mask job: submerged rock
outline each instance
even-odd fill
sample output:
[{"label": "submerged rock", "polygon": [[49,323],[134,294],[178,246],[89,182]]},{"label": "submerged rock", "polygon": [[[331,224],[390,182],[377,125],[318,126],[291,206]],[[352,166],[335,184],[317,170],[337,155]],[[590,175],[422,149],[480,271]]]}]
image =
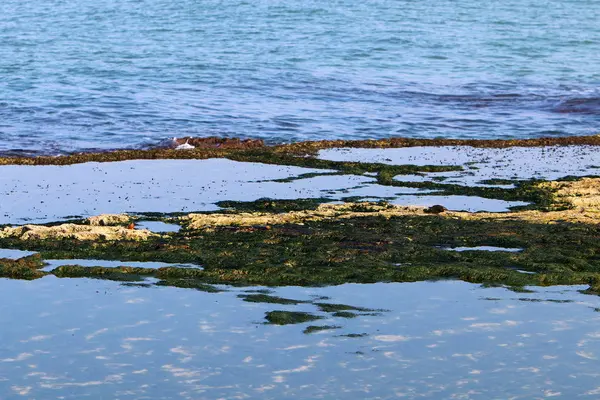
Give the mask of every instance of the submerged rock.
[{"label": "submerged rock", "polygon": [[589,98],[573,98],[562,101],[554,106],[551,110],[557,113],[569,114],[573,113],[580,114],[596,114],[600,113],[600,98],[596,97],[591,97]]}]

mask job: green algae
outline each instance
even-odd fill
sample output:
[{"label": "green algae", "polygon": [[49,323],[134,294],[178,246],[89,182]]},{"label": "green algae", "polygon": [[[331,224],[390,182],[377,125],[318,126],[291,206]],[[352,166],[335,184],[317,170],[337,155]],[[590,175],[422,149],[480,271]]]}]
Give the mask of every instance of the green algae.
[{"label": "green algae", "polygon": [[[182,231],[144,240],[92,241],[69,239],[40,239],[23,241],[16,238],[0,239],[0,247],[37,251],[41,254],[19,260],[0,260],[0,277],[20,279],[37,279],[49,274],[62,278],[83,278],[106,279],[153,286],[170,286],[219,293],[218,284],[276,286],[290,285],[319,286],[349,283],[404,282],[445,279],[456,279],[492,286],[501,286],[517,292],[528,292],[527,286],[544,285],[583,284],[591,286],[585,293],[600,294],[600,229],[597,225],[563,221],[537,222],[520,220],[470,219],[442,214],[422,216],[412,215],[387,217],[379,215],[387,203],[381,202],[376,208],[368,202],[350,205],[350,211],[374,215],[340,219],[308,221],[301,224],[284,223],[262,226],[219,226],[210,231],[193,230],[184,224]],[[513,209],[564,210],[573,206],[556,197],[557,189],[536,180],[521,181],[490,179],[481,182],[490,185],[515,185],[511,188],[489,187],[474,187],[443,183],[443,177],[427,182],[401,182],[394,179],[402,175],[463,170],[456,166],[424,166],[328,161],[311,157],[320,149],[338,147],[363,147],[380,148],[417,146],[466,145],[478,147],[495,147],[585,144],[600,145],[600,136],[574,138],[536,139],[521,141],[483,141],[394,139],[378,141],[345,141],[311,142],[283,146],[242,148],[200,148],[187,152],[159,149],[145,151],[137,150],[38,158],[0,159],[0,164],[43,165],[63,165],[92,161],[102,162],[135,159],[199,159],[222,157],[232,160],[304,167],[335,171],[310,173],[279,182],[338,174],[370,175],[381,185],[434,190],[436,195],[462,195],[514,201],[527,201],[530,205]],[[226,213],[255,212],[274,214],[317,209],[322,204],[333,201],[329,198],[288,200],[262,199],[251,202],[224,201],[216,204]],[[155,269],[123,267],[117,268],[62,266],[50,272],[41,271],[42,259],[96,259],[202,264],[203,270],[171,267]],[[295,300],[269,296],[269,292],[239,295],[244,301],[279,304],[311,303],[336,317],[349,318],[380,311],[344,305]],[[525,250],[519,253],[485,252],[448,252],[443,247],[472,247],[476,246],[518,247]],[[127,223],[140,218],[169,222],[184,213],[139,213],[131,216]],[[273,321],[294,320],[297,316],[274,310]],[[134,283],[149,277],[159,280],[154,283]],[[87,224],[86,220],[78,219],[72,223]],[[574,177],[564,177],[562,181],[572,181]],[[536,273],[525,274],[516,270]]]},{"label": "green algae", "polygon": [[225,292],[226,290],[217,287],[213,285],[208,284],[197,279],[183,278],[176,279],[167,279],[158,281],[153,285],[160,286],[164,286],[191,289],[207,293],[216,293]]},{"label": "green algae", "polygon": [[400,175],[411,175],[417,173],[430,172],[441,172],[462,171],[463,167],[452,165],[443,166],[435,165],[391,165],[380,163],[337,161],[325,160],[310,156],[298,157],[298,154],[291,154],[283,152],[278,152],[267,148],[265,149],[252,149],[243,153],[233,154],[229,154],[226,158],[236,161],[251,162],[258,162],[268,164],[292,166],[328,170],[334,170],[340,174],[363,175],[366,173],[380,173],[384,171],[389,174]]},{"label": "green algae", "polygon": [[490,179],[485,179],[478,182],[479,184],[490,185],[509,185],[514,184],[513,180],[506,179],[492,178],[488,178]]},{"label": "green algae", "polygon": [[59,278],[89,278],[102,279],[116,281],[140,281],[152,274],[152,269],[142,268],[126,267],[126,266],[114,268],[96,267],[85,267],[77,265],[63,265],[52,270],[50,273]]},{"label": "green algae", "polygon": [[346,311],[370,312],[376,312],[387,311],[385,310],[378,310],[366,308],[347,305],[343,304],[325,303],[314,303],[321,311],[331,313]]},{"label": "green algae", "polygon": [[435,191],[435,196],[450,196],[454,195],[471,196],[508,201],[523,201],[531,204],[523,206],[517,206],[511,207],[511,210],[517,211],[538,209],[543,210],[563,210],[568,208],[568,205],[564,203],[557,203],[554,194],[556,190],[538,185],[545,181],[532,179],[524,181],[520,180],[508,181],[503,181],[515,186],[511,188],[480,186],[467,186],[463,185],[442,183],[433,181],[417,182],[407,182],[393,179],[397,175],[389,174],[384,171],[379,173],[376,180],[379,184],[388,186],[405,187],[420,189],[425,189]]},{"label": "green algae", "polygon": [[311,325],[306,328],[303,331],[304,334],[310,334],[322,331],[329,330],[339,329],[343,327],[336,325],[329,325],[319,326]]},{"label": "green algae", "polygon": [[0,278],[9,278],[30,280],[40,278],[46,275],[45,272],[38,270],[44,266],[40,254],[35,254],[15,260],[0,258]]},{"label": "green algae", "polygon": [[[515,293],[535,293],[535,290],[530,289],[523,286],[512,285],[505,285],[500,283],[496,283],[486,282],[481,285],[481,287],[486,288],[501,288],[509,290]],[[489,298],[485,298],[483,299],[490,300],[499,300],[501,299]]]},{"label": "green algae", "polygon": [[242,299],[244,301],[254,303],[280,304],[287,305],[295,305],[303,303],[309,303],[306,301],[296,300],[284,298],[276,296],[271,296],[266,294],[262,294],[258,293],[259,294],[239,294],[237,297]]},{"label": "green algae", "polygon": [[355,313],[347,311],[338,311],[333,313],[332,312],[332,316],[336,317],[349,319],[358,317],[360,315]]},{"label": "green algae", "polygon": [[250,289],[248,290],[244,290],[244,293],[249,293],[266,294],[270,294],[274,293],[274,291],[270,289]]},{"label": "green algae", "polygon": [[317,177],[326,176],[334,176],[341,175],[341,172],[315,172],[313,173],[308,173],[300,174],[296,176],[293,176],[285,178],[276,179],[261,181],[262,182],[288,183],[304,179],[308,179]]},{"label": "green algae", "polygon": [[527,298],[518,298],[517,300],[525,302],[545,303],[544,302],[563,304],[561,303],[572,303],[573,301],[574,300],[556,299],[547,299]]},{"label": "green algae", "polygon": [[[424,209],[394,207],[384,202],[318,206],[318,201],[281,201],[266,199],[251,203],[230,203],[232,216],[223,213],[213,218],[226,221],[224,225],[212,224],[207,230],[201,225],[163,236],[150,236],[144,240],[92,240],[63,237],[59,239],[6,237],[0,238],[0,247],[36,251],[45,259],[91,259],[126,260],[121,268],[62,266],[50,272],[59,277],[89,277],[118,280],[153,277],[167,285],[205,288],[201,285],[226,284],[230,285],[273,286],[291,285],[318,286],[348,283],[397,282],[443,279],[460,279],[468,282],[507,286],[515,290],[531,285],[588,284],[595,290],[600,286],[600,250],[597,245],[600,234],[600,226],[595,218],[595,180],[587,180],[578,184],[590,197],[586,200],[593,208],[554,213],[530,212],[504,214],[443,212],[438,214],[426,214]],[[1,273],[5,276],[32,279],[46,274],[9,260],[4,262]],[[203,269],[168,267],[155,269],[131,268],[126,265],[128,261],[157,261],[203,265]],[[534,190],[554,206],[558,203],[552,197],[564,184],[540,185],[526,182],[519,185]],[[477,251],[451,252],[444,248],[490,246],[524,249],[519,253]],[[318,305],[325,312],[371,312],[377,311]],[[570,201],[568,196],[577,195],[577,185],[570,185],[567,192],[559,192],[563,201]],[[266,302],[273,299],[255,296],[248,299]],[[202,215],[201,221],[210,217]]]},{"label": "green algae", "polygon": [[360,338],[368,336],[368,334],[366,333],[359,333],[361,334],[353,333],[349,333],[351,334],[346,334],[338,335],[338,337],[356,338]]},{"label": "green algae", "polygon": [[122,286],[131,287],[150,288],[154,287],[155,285],[151,283],[141,282],[122,282],[121,284]]},{"label": "green algae", "polygon": [[316,315],[306,312],[284,311],[271,311],[265,313],[265,318],[268,324],[279,325],[283,325],[298,324],[318,320],[324,317]]},{"label": "green algae", "polygon": [[315,198],[286,200],[282,200],[267,198],[262,198],[257,200],[248,202],[240,201],[222,201],[215,203],[218,207],[225,209],[221,212],[256,212],[279,213],[294,211],[315,210],[320,205],[326,203],[333,202],[334,200],[327,198]]},{"label": "green algae", "polygon": [[[15,239],[0,239],[0,246],[40,252],[44,259],[96,259],[190,263],[202,265],[203,269],[168,267],[153,269],[128,267],[116,268],[61,266],[50,273],[60,277],[90,277],[125,280],[135,276],[152,277],[181,286],[189,283],[273,286],[292,285],[314,286],[374,282],[401,282],[440,279],[461,279],[469,282],[507,285],[516,288],[533,285],[570,284],[595,284],[600,281],[600,250],[597,245],[600,229],[597,225],[563,222],[549,224],[518,220],[473,220],[435,215],[423,216],[411,215],[386,218],[376,215],[328,221],[309,221],[301,225],[290,224],[274,225],[268,230],[247,231],[236,229],[216,230],[212,232],[181,232],[165,238],[152,238],[144,242],[128,241],[108,242],[65,239],[20,241]],[[488,246],[524,248],[518,253],[473,251],[469,252],[450,252],[440,247]],[[43,276],[41,272],[32,272],[31,268],[10,271],[2,266],[3,276],[20,277]],[[525,274],[515,270],[533,271],[537,274]]]}]

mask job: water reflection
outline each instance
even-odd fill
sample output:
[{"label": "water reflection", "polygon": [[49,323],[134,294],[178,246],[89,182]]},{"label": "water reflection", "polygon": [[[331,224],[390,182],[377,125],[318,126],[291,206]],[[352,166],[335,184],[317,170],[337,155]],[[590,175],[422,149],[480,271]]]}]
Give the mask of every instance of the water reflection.
[{"label": "water reflection", "polygon": [[[503,288],[488,288],[457,281],[406,283],[349,284],[332,287],[237,288],[219,285],[214,292],[151,285],[134,285],[91,279],[60,279],[50,276],[34,281],[0,280],[0,398],[118,398],[122,399],[277,398],[367,398],[414,397],[479,399],[500,398],[537,398],[559,394],[569,399],[577,395],[600,393],[596,359],[600,355],[599,298],[577,292],[585,287],[536,288],[533,293],[515,293]],[[319,317],[315,319],[280,325],[266,323],[273,312],[286,312]],[[355,318],[336,317],[335,313],[355,313]]]}]

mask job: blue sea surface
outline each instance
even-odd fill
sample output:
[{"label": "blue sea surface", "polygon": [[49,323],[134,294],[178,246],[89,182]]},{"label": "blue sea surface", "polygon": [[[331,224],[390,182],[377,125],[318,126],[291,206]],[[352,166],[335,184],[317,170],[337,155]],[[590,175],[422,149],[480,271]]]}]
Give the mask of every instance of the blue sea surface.
[{"label": "blue sea surface", "polygon": [[510,138],[598,134],[600,129],[600,5],[597,0],[372,0],[292,1],[270,0],[29,0],[1,0],[0,5],[0,152],[32,152],[59,153],[82,150],[150,146],[172,136],[260,137],[272,143],[304,140],[384,138],[391,136],[419,137]]}]

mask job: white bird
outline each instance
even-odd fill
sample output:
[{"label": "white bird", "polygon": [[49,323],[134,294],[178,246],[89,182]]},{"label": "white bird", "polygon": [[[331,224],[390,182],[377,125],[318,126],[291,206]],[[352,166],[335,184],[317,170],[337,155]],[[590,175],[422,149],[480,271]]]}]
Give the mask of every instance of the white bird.
[{"label": "white bird", "polygon": [[193,149],[196,147],[194,146],[189,144],[189,139],[183,144],[181,144],[176,147],[175,146],[175,150],[188,150]]}]

